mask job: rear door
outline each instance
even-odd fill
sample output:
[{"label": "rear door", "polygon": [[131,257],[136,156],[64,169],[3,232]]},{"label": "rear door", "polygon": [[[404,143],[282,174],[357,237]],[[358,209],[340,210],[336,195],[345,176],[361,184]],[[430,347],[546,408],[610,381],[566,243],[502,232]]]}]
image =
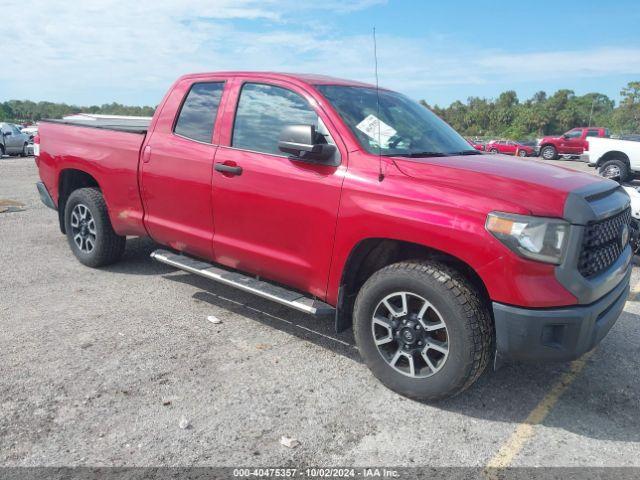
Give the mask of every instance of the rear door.
[{"label": "rear door", "polygon": [[145,226],[153,239],[172,248],[206,258],[212,258],[213,227],[211,186],[213,162],[217,147],[216,123],[225,85],[224,79],[211,79],[203,80],[185,79],[174,87],[161,112],[151,135],[143,149],[141,167],[141,192],[145,209]]},{"label": "rear door", "polygon": [[217,167],[229,167],[237,171],[215,171],[213,177],[215,234],[214,239],[214,254],[217,262],[289,285],[322,298],[325,296],[341,188],[346,168],[346,148],[337,140],[339,166],[330,166],[293,160],[278,150],[278,140],[282,128],[289,124],[314,124],[328,142],[336,144],[337,138],[328,132],[329,120],[310,94],[300,87],[283,81],[255,80],[238,78],[225,108],[225,127],[215,162]]}]

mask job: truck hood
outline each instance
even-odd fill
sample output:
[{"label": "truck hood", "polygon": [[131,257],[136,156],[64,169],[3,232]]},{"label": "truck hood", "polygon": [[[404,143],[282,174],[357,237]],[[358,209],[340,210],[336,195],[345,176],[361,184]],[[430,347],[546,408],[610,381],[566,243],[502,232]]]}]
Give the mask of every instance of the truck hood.
[{"label": "truck hood", "polygon": [[427,182],[431,185],[449,186],[458,190],[465,190],[480,198],[496,200],[488,203],[498,206],[495,210],[511,207],[512,213],[526,213],[539,216],[564,217],[565,202],[570,192],[581,191],[605,191],[617,189],[617,183],[603,178],[569,169],[541,163],[541,161],[493,155],[471,155],[412,159],[394,156],[393,161],[397,167],[404,175]]}]

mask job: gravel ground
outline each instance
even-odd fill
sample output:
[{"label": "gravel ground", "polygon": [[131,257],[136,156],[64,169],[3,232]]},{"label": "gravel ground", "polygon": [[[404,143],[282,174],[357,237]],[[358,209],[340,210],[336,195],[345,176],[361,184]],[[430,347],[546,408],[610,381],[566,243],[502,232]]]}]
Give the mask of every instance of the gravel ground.
[{"label": "gravel ground", "polygon": [[[130,239],[123,262],[102,270],[87,269],[75,260],[57,226],[56,214],[41,204],[34,186],[38,174],[32,158],[0,158],[0,199],[21,202],[26,210],[0,214],[0,466],[68,465],[115,466],[199,465],[290,466],[313,465],[484,466],[499,451],[567,369],[567,365],[510,365],[485,375],[468,392],[446,402],[427,404],[399,397],[376,381],[359,359],[351,334],[334,335],[331,319],[319,320],[153,262],[148,256],[155,246],[146,240]],[[516,450],[511,464],[533,466],[640,466],[640,365],[639,302],[629,301],[622,317],[521,448]],[[283,435],[297,438],[301,444],[292,450],[279,443]],[[575,162],[557,162],[568,167],[587,168]],[[216,325],[206,320],[211,314],[223,321]],[[179,428],[185,418],[190,426]],[[640,277],[634,270],[633,285]]]}]

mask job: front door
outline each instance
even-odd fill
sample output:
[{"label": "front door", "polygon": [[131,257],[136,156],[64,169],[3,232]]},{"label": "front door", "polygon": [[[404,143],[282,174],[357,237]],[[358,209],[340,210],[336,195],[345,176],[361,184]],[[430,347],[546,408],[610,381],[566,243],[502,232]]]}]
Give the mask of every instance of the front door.
[{"label": "front door", "polygon": [[322,298],[325,294],[342,183],[346,166],[346,150],[338,144],[341,166],[333,166],[303,162],[290,157],[278,150],[278,138],[284,126],[290,124],[313,124],[329,143],[336,143],[325,127],[328,123],[324,112],[311,106],[312,98],[308,93],[285,82],[250,83],[239,78],[225,109],[230,127],[216,154],[216,170],[213,177],[215,234],[214,239],[214,256],[219,263],[289,285]]},{"label": "front door", "polygon": [[4,136],[5,150],[6,153],[17,153],[22,151],[23,144],[22,137],[21,133],[19,129],[13,125],[9,124],[5,124],[2,129],[3,133],[8,133],[8,135]]},{"label": "front door", "polygon": [[179,112],[176,119],[160,112],[158,122],[142,153],[141,169],[142,173],[141,191],[145,209],[145,225],[152,238],[158,242],[171,247],[200,257],[211,258],[212,254],[213,229],[211,185],[213,162],[216,150],[214,126],[224,87],[224,82],[216,81],[192,83],[193,79],[176,86],[162,112]]},{"label": "front door", "polygon": [[563,152],[569,154],[579,154],[583,153],[583,148],[584,142],[582,136],[583,131],[580,129],[576,129],[568,132],[564,135],[563,140]]}]

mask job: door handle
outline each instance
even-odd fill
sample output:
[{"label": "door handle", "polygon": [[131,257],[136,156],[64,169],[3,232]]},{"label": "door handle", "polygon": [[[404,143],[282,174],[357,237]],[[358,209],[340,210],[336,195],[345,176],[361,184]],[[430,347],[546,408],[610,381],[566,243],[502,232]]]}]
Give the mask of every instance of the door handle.
[{"label": "door handle", "polygon": [[151,148],[148,144],[144,149],[142,157],[143,163],[147,163],[150,161],[151,149]]},{"label": "door handle", "polygon": [[233,175],[241,175],[243,170],[241,166],[235,166],[227,165],[223,163],[216,163],[214,167],[215,170],[226,174]]}]

